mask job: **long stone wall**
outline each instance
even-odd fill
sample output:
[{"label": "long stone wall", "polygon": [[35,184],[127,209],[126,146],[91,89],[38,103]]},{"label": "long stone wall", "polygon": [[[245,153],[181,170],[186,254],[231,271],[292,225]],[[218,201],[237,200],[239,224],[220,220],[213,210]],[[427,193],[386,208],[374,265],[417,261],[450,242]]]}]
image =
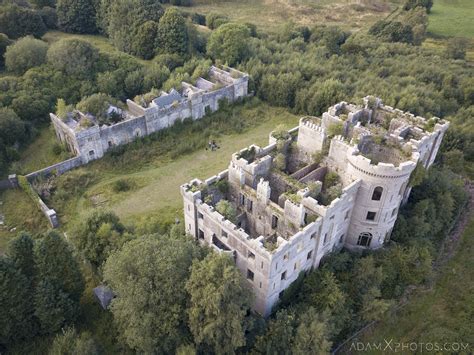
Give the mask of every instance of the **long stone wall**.
[{"label": "long stone wall", "polygon": [[55,164],[31,173],[25,176],[29,182],[33,181],[35,179],[40,176],[44,177],[48,177],[52,174],[60,175],[79,166],[83,165],[82,157],[75,157],[65,161]]}]

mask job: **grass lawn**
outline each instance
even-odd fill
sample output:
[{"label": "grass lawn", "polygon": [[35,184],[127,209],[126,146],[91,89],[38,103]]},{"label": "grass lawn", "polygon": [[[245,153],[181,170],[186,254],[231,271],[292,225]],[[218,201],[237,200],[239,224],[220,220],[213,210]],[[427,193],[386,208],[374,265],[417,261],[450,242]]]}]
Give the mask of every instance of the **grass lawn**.
[{"label": "grass lawn", "polygon": [[[288,128],[297,125],[298,118],[283,109],[270,107],[261,103],[248,108],[236,108],[242,117],[233,119],[240,119],[250,125],[240,132],[220,135],[215,136],[217,141],[221,148],[215,151],[211,151],[200,148],[190,153],[173,158],[167,154],[155,156],[151,161],[137,167],[135,159],[130,159],[118,168],[115,164],[107,162],[108,157],[80,169],[93,173],[94,183],[78,196],[67,203],[67,207],[56,208],[63,223],[67,223],[73,221],[84,213],[95,207],[111,209],[121,217],[123,221],[131,223],[137,220],[152,217],[164,223],[173,221],[182,215],[182,200],[179,190],[179,186],[195,177],[203,179],[211,176],[227,168],[232,153],[254,143],[261,145],[268,145],[268,135],[278,124],[285,124]],[[113,183],[119,179],[128,181],[133,187],[130,191],[117,193],[112,190]],[[159,150],[159,146],[165,144],[159,140],[145,143],[142,150]],[[190,131],[184,131],[182,140],[186,138]],[[136,155],[140,156],[143,152],[139,150]],[[64,176],[59,179],[68,177]]]},{"label": "grass lawn", "polygon": [[220,13],[236,21],[254,23],[261,31],[276,32],[282,24],[290,20],[302,25],[313,26],[317,24],[338,25],[346,29],[358,29],[366,26],[387,15],[392,9],[392,2],[384,0],[363,1],[347,0],[253,0],[223,1],[215,2],[207,0],[195,0],[192,7],[183,7],[182,10],[206,14],[213,12]]},{"label": "grass lawn", "polygon": [[473,325],[474,307],[474,220],[472,218],[462,236],[462,240],[457,253],[447,264],[432,290],[421,292],[411,296],[410,302],[395,315],[388,315],[370,332],[365,333],[360,338],[353,341],[381,343],[385,345],[384,339],[407,343],[416,342],[437,342],[442,344],[446,342],[458,342],[469,343],[471,351],[466,353],[472,353],[474,341],[474,330]]},{"label": "grass lawn", "polygon": [[457,37],[474,38],[474,0],[435,0],[429,16],[429,21],[428,32],[433,35],[438,36],[450,36]]}]

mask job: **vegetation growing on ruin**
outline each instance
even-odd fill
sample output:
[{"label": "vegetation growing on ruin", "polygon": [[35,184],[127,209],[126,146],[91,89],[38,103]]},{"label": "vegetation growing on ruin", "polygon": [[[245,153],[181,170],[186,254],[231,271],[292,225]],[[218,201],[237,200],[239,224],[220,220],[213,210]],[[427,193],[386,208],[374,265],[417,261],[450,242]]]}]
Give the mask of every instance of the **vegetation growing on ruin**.
[{"label": "vegetation growing on ruin", "polygon": [[[102,0],[96,8],[90,0],[31,0],[31,7],[19,2],[0,5],[0,175],[30,172],[68,157],[44,127],[49,114],[99,93],[120,101],[157,90],[168,90],[201,72],[210,60],[232,63],[251,75],[250,90],[259,98],[228,107],[198,122],[187,122],[113,150],[102,160],[56,178],[48,202],[58,210],[66,237],[41,233],[49,226],[23,190],[11,190],[0,193],[0,210],[7,226],[0,229],[1,279],[9,286],[1,290],[0,303],[10,305],[0,327],[0,348],[20,353],[47,352],[54,340],[53,350],[89,344],[88,352],[101,347],[105,353],[166,351],[179,353],[208,352],[217,348],[219,339],[229,351],[286,353],[289,345],[302,353],[313,351],[325,352],[369,321],[380,318],[411,285],[421,286],[432,278],[431,262],[465,201],[461,180],[447,169],[473,177],[473,85],[470,41],[426,38],[427,33],[472,37],[466,22],[455,26],[445,18],[465,19],[472,11],[466,0],[452,4],[442,0],[436,1],[429,14],[403,1],[395,12],[377,3],[355,4],[330,0],[318,6],[306,1],[280,1],[277,6],[265,1],[173,1],[172,5],[193,5],[177,11],[148,0]],[[369,94],[380,96],[386,104],[430,118],[437,115],[453,122],[443,143],[438,168],[414,177],[419,182],[396,224],[391,243],[385,250],[356,257],[344,252],[325,261],[322,268],[301,279],[284,294],[279,309],[267,322],[247,312],[249,301],[239,273],[230,262],[198,248],[175,227],[170,233],[167,227],[183,215],[178,186],[194,177],[203,178],[226,167],[230,154],[244,146],[266,143],[270,131],[281,122],[288,128],[296,124],[296,115],[318,115],[340,100],[351,101]],[[99,309],[91,289],[105,280],[122,295],[108,313]],[[6,247],[6,241],[13,238],[21,246],[15,236],[23,228],[36,235],[31,259]],[[451,276],[439,284],[442,294],[466,281]],[[341,192],[338,184],[328,181],[323,186],[329,202]],[[83,217],[95,207],[109,207],[116,215]],[[216,138],[222,148],[212,152],[203,150],[211,137]],[[464,270],[468,250],[452,263],[454,268]],[[276,248],[276,240],[268,237],[264,246]],[[427,312],[414,306],[413,319]],[[455,329],[466,329],[464,319],[458,319]],[[444,315],[446,324],[452,325],[453,312]],[[216,312],[221,300],[225,300],[225,312]],[[129,281],[130,267],[139,277]],[[75,323],[77,330],[58,331]],[[36,266],[33,276],[26,266]],[[207,328],[198,327],[204,318]],[[293,14],[294,22],[284,22]],[[390,326],[386,334],[396,333]]]}]

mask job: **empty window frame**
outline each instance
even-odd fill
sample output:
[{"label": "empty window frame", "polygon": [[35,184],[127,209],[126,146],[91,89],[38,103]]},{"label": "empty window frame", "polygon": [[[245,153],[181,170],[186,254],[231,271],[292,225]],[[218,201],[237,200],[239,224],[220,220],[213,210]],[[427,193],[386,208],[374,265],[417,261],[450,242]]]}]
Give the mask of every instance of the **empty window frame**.
[{"label": "empty window frame", "polygon": [[272,229],[273,229],[277,228],[278,224],[278,217],[276,215],[272,215],[272,219],[271,224]]},{"label": "empty window frame", "polygon": [[369,247],[372,239],[372,234],[367,232],[364,232],[359,235],[359,236],[357,244],[358,245],[366,247]]},{"label": "empty window frame", "polygon": [[247,279],[251,281],[255,280],[254,279],[254,272],[249,269],[247,269]]},{"label": "empty window frame", "polygon": [[370,221],[374,221],[376,216],[376,212],[370,211],[367,212],[366,220]]},{"label": "empty window frame", "polygon": [[383,190],[384,189],[380,186],[378,186],[373,190],[372,199],[374,201],[380,201],[382,196]]}]

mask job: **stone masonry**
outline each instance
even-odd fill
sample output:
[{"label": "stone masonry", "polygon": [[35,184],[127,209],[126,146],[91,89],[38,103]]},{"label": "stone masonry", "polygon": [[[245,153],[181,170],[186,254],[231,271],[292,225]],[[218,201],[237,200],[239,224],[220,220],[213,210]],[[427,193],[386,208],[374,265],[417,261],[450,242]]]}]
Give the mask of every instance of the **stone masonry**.
[{"label": "stone masonry", "polygon": [[[254,309],[264,316],[268,316],[284,290],[303,272],[317,267],[324,256],[343,247],[350,249],[379,249],[389,239],[401,204],[407,199],[410,192],[410,177],[417,165],[429,168],[434,160],[449,122],[436,118],[426,119],[383,105],[380,99],[366,96],[363,105],[357,106],[343,102],[331,107],[320,117],[302,117],[298,126],[287,132],[272,132],[268,147],[251,146],[233,155],[228,169],[204,181],[196,179],[180,187],[183,198],[186,232],[201,242],[233,258],[255,293]],[[222,209],[223,201],[236,213],[229,213]]]},{"label": "stone masonry", "polygon": [[[108,150],[116,146],[128,143],[139,137],[143,137],[171,126],[177,121],[181,121],[189,117],[195,120],[202,118],[207,112],[215,112],[219,107],[219,102],[224,99],[231,103],[248,95],[248,75],[232,68],[212,66],[209,71],[208,80],[200,77],[194,85],[183,82],[182,87],[179,91],[173,89],[169,93],[163,92],[148,105],[143,106],[127,99],[127,110],[121,110],[111,106],[109,109],[118,111],[123,119],[118,123],[100,126],[92,115],[76,111],[63,120],[51,112],[50,117],[58,139],[74,154],[81,157],[83,164],[102,157]],[[81,119],[86,119],[93,124],[88,127],[80,124]]]}]

